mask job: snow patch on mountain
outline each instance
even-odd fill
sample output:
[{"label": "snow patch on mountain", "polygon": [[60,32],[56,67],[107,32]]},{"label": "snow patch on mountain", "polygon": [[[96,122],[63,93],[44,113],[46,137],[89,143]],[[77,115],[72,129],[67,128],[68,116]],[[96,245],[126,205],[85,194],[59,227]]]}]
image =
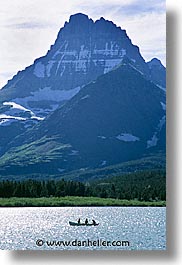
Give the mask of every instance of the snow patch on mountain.
[{"label": "snow patch on mountain", "polygon": [[112,70],[112,69],[118,65],[122,62],[122,58],[118,58],[120,59],[109,59],[105,60],[104,73],[105,74]]},{"label": "snow patch on mountain", "polygon": [[30,112],[31,115],[34,115],[34,113],[30,110],[22,106],[21,105],[14,102],[3,102],[4,107],[5,106],[9,106],[13,109],[20,110],[21,111]]},{"label": "snow patch on mountain", "polygon": [[0,114],[0,125],[2,126],[6,126],[11,124],[12,122],[17,121],[26,121],[26,118],[19,117],[7,115],[5,114]]},{"label": "snow patch on mountain", "polygon": [[75,150],[72,150],[70,154],[69,155],[73,156],[78,155],[79,151]]},{"label": "snow patch on mountain", "polygon": [[121,134],[117,136],[116,135],[116,139],[121,140],[119,141],[132,142],[138,141],[141,140],[137,137],[131,134],[125,133],[123,133]]},{"label": "snow patch on mountain", "polygon": [[166,117],[165,114],[159,122],[158,126],[158,130],[161,131],[162,128],[166,121]]},{"label": "snow patch on mountain", "polygon": [[35,115],[35,114],[30,117],[31,118],[26,118],[22,117],[9,115],[5,114],[0,114],[0,126],[7,126],[11,124],[12,122],[23,121],[23,122],[33,120],[41,121],[44,120],[44,117],[39,117]]},{"label": "snow patch on mountain", "polygon": [[56,110],[59,106],[59,102],[58,104],[52,103],[50,103],[49,108],[39,108],[41,107],[37,108],[39,107],[34,108],[34,113],[36,113],[38,115],[44,114],[45,115],[49,114],[50,112]]},{"label": "snow patch on mountain", "polygon": [[155,84],[155,85],[165,92],[166,92],[166,88],[161,86],[157,84]]},{"label": "snow patch on mountain", "polygon": [[104,136],[96,136],[101,139],[106,139],[106,137]]},{"label": "snow patch on mountain", "polygon": [[46,73],[49,78],[51,75],[51,70],[56,61],[54,60],[50,60],[47,65],[46,68]]},{"label": "snow patch on mountain", "polygon": [[11,119],[22,120],[26,120],[26,118],[18,117],[8,115],[4,114],[0,114],[0,119]]},{"label": "snow patch on mountain", "polygon": [[28,102],[33,101],[35,102],[47,100],[49,101],[60,102],[62,101],[71,99],[74,96],[79,92],[81,88],[79,87],[73,88],[75,89],[65,90],[53,90],[49,87],[46,87],[44,88],[34,92],[31,92],[31,96],[30,96],[23,98],[17,98],[13,100],[18,104],[24,105],[28,107]]},{"label": "snow patch on mountain", "polygon": [[152,136],[151,140],[148,140],[147,143],[147,148],[153,147],[157,145],[158,139],[156,135],[158,134],[156,133]]},{"label": "snow patch on mountain", "polygon": [[165,104],[162,102],[160,102],[163,110],[166,111],[166,104]]},{"label": "snow patch on mountain", "polygon": [[[35,120],[39,121],[44,120],[44,117],[40,117],[35,114],[34,112],[27,108],[21,105],[16,103],[17,102],[3,102],[4,107],[5,106],[9,106],[10,108],[4,114],[0,114],[0,119],[2,119],[2,122],[1,120],[0,125],[6,126],[15,121],[22,121]],[[21,117],[22,113],[29,113],[29,116],[25,117]]]},{"label": "snow patch on mountain", "polygon": [[34,71],[33,70],[34,75],[38,77],[39,78],[44,78],[45,76],[45,65],[41,62],[39,62],[35,64]]},{"label": "snow patch on mountain", "polygon": [[104,166],[108,163],[106,162],[108,161],[105,160],[101,161],[101,162],[100,166]]},{"label": "snow patch on mountain", "polygon": [[[49,63],[51,67],[54,61],[55,63],[55,57],[56,59],[57,67],[55,73],[56,76],[60,71],[60,67],[61,68],[61,72],[60,76],[62,76],[66,67],[70,66],[70,67],[75,69],[75,72],[81,72],[86,74],[88,71],[90,66],[91,60],[95,65],[96,66],[103,67],[104,73],[106,73],[113,69],[116,66],[121,63],[122,59],[126,54],[126,49],[122,49],[115,43],[117,42],[106,42],[105,46],[106,47],[102,49],[98,49],[95,44],[95,46],[93,50],[89,49],[82,44],[80,47],[80,50],[69,50],[69,44],[66,40],[61,47],[57,50],[53,56],[51,61]],[[49,70],[47,74],[49,77]]]},{"label": "snow patch on mountain", "polygon": [[33,115],[35,116],[33,116],[30,118],[36,120],[41,121],[45,119],[44,117],[40,117]]},{"label": "snow patch on mountain", "polygon": [[12,125],[10,124],[16,120],[8,119],[0,119],[0,126],[7,126]]},{"label": "snow patch on mountain", "polygon": [[78,72],[82,72],[86,73],[87,71],[87,60],[85,59],[86,60],[81,59],[83,60],[77,60],[75,61],[76,63],[75,71]]},{"label": "snow patch on mountain", "polygon": [[142,75],[143,75],[145,74],[131,64],[129,62],[130,67],[131,67]]},{"label": "snow patch on mountain", "polygon": [[147,149],[151,147],[152,147],[156,146],[158,141],[158,137],[157,137],[159,133],[164,125],[166,121],[166,116],[164,115],[160,120],[156,130],[153,135],[151,139],[147,141]]},{"label": "snow patch on mountain", "polygon": [[81,100],[82,100],[86,99],[90,97],[90,95],[87,95],[81,98]]},{"label": "snow patch on mountain", "polygon": [[66,49],[66,48],[68,45],[67,41],[65,39],[64,42],[62,44],[52,57],[52,59],[55,59],[57,56],[58,55],[60,54],[64,46],[65,46],[65,51]]},{"label": "snow patch on mountain", "polygon": [[105,49],[98,49],[95,47],[93,51],[93,54],[96,55],[101,55],[113,57],[117,56],[118,58],[118,56],[123,57],[125,54],[126,56],[126,49],[120,49],[120,48],[116,42],[111,41],[109,42],[110,43],[106,42],[105,47]]},{"label": "snow patch on mountain", "polygon": [[58,172],[62,173],[63,171],[64,173],[65,169],[59,168],[58,167]]},{"label": "snow patch on mountain", "polygon": [[79,53],[79,59],[87,59],[85,58],[90,59],[91,57],[91,51],[87,50],[89,49],[84,49],[84,45],[81,45],[81,51]]},{"label": "snow patch on mountain", "polygon": [[[63,52],[62,55],[59,61],[58,62],[57,67],[55,73],[55,75],[57,75],[61,64],[63,59],[65,55]],[[65,69],[65,66],[64,67]],[[61,75],[62,77],[62,74]]]}]

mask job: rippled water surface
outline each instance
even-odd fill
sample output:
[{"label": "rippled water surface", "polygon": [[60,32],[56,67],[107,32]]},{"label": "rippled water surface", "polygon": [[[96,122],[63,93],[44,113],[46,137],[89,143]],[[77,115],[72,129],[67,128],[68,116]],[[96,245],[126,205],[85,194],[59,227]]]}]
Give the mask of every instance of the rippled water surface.
[{"label": "rippled water surface", "polygon": [[[50,250],[54,249],[58,250],[67,249],[83,249],[99,250],[104,249],[129,250],[127,249],[136,250],[149,250],[166,249],[166,207],[67,207],[61,208],[55,207],[45,208],[41,207],[37,208],[27,208],[0,208],[0,249],[45,249]],[[69,221],[76,221],[79,217],[84,221],[86,217],[90,220],[94,219],[99,222],[99,226],[91,227],[75,227],[69,225]],[[118,240],[120,246],[102,245],[83,246],[78,244],[86,244],[78,242],[87,241],[108,241],[116,243]],[[55,245],[57,241],[66,241],[72,245],[64,246],[62,242]],[[126,246],[125,240],[129,242],[129,246]],[[123,245],[119,242],[123,241]],[[49,245],[53,243],[53,247]]]}]

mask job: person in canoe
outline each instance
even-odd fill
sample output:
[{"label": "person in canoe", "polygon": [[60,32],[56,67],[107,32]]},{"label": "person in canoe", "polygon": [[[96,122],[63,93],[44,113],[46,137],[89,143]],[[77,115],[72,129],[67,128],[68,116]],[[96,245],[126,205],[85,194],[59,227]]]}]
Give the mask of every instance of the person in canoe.
[{"label": "person in canoe", "polygon": [[81,222],[80,217],[78,220],[78,224],[82,223]]},{"label": "person in canoe", "polygon": [[92,224],[95,226],[96,225],[96,221],[94,220],[92,220]]},{"label": "person in canoe", "polygon": [[85,223],[87,226],[88,222],[88,219],[86,218]]}]

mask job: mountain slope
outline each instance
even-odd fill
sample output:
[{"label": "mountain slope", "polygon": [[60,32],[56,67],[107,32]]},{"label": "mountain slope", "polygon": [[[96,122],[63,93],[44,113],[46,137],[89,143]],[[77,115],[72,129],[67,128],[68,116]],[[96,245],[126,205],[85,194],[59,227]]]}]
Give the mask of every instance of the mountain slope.
[{"label": "mountain slope", "polygon": [[81,88],[98,77],[110,71],[121,63],[124,56],[127,56],[144,75],[155,82],[159,82],[153,70],[151,71],[149,65],[143,59],[137,46],[133,45],[126,32],[112,22],[102,18],[94,22],[94,21],[83,14],[76,14],[71,16],[69,20],[60,31],[54,45],[53,44],[45,56],[35,60],[34,64],[21,71],[10,80],[7,85],[0,90],[0,137],[2,140],[0,146],[0,156],[4,151],[6,146],[12,139],[41,121],[50,113],[69,100],[80,91]]},{"label": "mountain slope", "polygon": [[164,90],[166,89],[166,68],[162,65],[161,61],[156,58],[153,58],[152,60],[147,63],[149,67],[150,77],[151,80],[158,85],[159,85],[160,88]]},{"label": "mountain slope", "polygon": [[[16,104],[21,104],[25,107],[29,108],[37,113],[43,112],[54,109],[57,102],[68,100],[78,92],[80,87],[95,79],[99,76],[109,71],[121,62],[124,55],[136,61],[140,68],[146,69],[145,62],[140,53],[138,47],[132,44],[125,31],[118,27],[112,22],[102,18],[95,22],[87,16],[83,14],[77,14],[70,17],[70,19],[60,31],[55,43],[44,57],[35,60],[34,64],[28,67],[23,71],[19,72],[0,92],[0,102],[13,100]],[[41,100],[41,102],[36,101]]]},{"label": "mountain slope", "polygon": [[122,64],[114,70],[97,78],[97,80],[92,82],[86,86],[76,95],[61,107],[56,110],[32,129],[18,137],[8,147],[9,150],[1,157],[1,175],[12,174],[32,174],[37,173],[54,175],[63,173],[82,168],[96,168],[140,158],[145,154],[161,150],[165,152],[163,144],[158,145],[163,137],[165,137],[165,92],[160,89],[152,82],[146,79],[144,75],[128,60],[124,60]]}]

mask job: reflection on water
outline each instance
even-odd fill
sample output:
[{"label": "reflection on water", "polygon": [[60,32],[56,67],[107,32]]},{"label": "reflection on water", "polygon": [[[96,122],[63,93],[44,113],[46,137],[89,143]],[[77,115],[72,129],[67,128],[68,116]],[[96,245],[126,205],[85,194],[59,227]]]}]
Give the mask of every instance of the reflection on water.
[{"label": "reflection on water", "polygon": [[[55,207],[42,208],[44,207],[34,208],[0,208],[0,220],[1,224],[0,229],[0,249],[55,249],[94,249],[128,249],[144,249],[148,250],[161,249],[166,249],[166,207],[157,207],[65,207],[63,208]],[[43,241],[78,241],[89,240],[94,241],[98,240],[115,241],[129,241],[130,245],[129,247],[123,246],[92,246],[87,247],[79,246],[49,246],[46,244],[41,243],[41,247],[36,245],[36,240],[39,239]],[[77,221],[79,217],[83,222],[87,217],[90,221],[93,219],[99,222],[99,226],[93,227],[85,227],[83,226],[77,227],[69,225],[69,221]]]}]

